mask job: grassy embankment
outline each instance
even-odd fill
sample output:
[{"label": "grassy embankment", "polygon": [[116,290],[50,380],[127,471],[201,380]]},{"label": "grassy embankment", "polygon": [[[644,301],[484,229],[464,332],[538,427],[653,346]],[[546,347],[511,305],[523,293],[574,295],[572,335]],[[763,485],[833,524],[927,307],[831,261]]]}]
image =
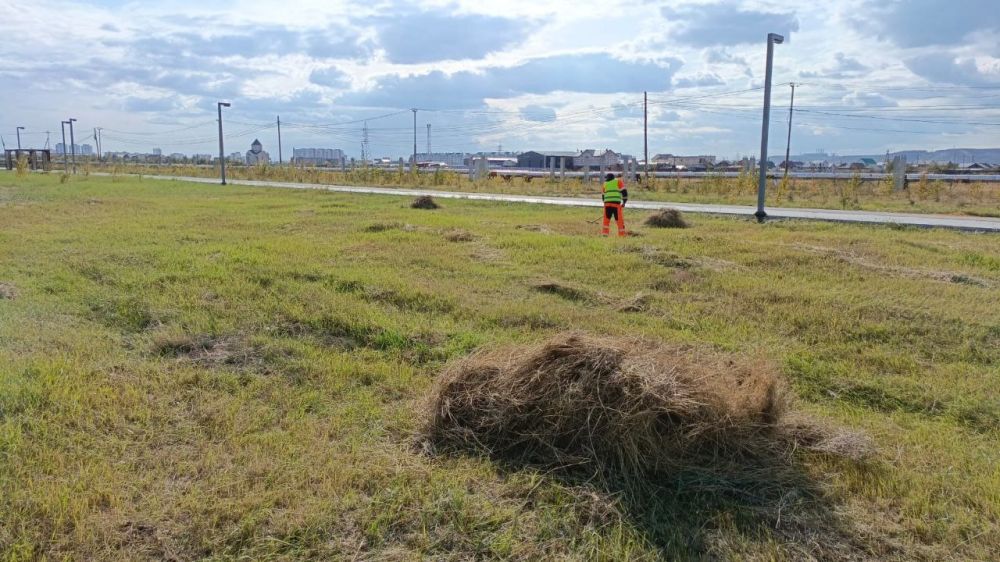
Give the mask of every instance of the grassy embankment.
[{"label": "grassy embankment", "polygon": [[[1000,554],[1000,239],[993,235],[797,222],[767,223],[695,216],[687,231],[637,228],[639,213],[627,217],[641,237],[605,240],[595,237],[595,210],[445,201],[439,211],[410,210],[405,199],[103,178],[16,177],[0,173],[0,559],[401,559],[438,557],[641,559],[645,558],[987,560]],[[800,410],[873,435],[881,453],[865,465],[805,451],[795,457],[796,480],[772,482],[762,473],[745,489],[683,473],[659,484],[660,492],[645,498],[473,457],[430,457],[412,446],[419,401],[444,363],[485,345],[536,341],[568,329],[608,335],[639,335],[773,361],[791,382]],[[615,311],[641,293],[641,306]]]},{"label": "grassy embankment", "polygon": [[[769,180],[768,206],[955,214],[1000,217],[1000,184],[979,182],[968,183],[923,179],[910,182],[907,190],[894,192],[890,180],[863,180],[846,173],[842,178],[831,180],[790,179],[786,182]],[[501,176],[472,182],[467,175],[454,172],[422,173],[415,176],[395,170],[360,169],[344,173],[324,169],[268,166],[252,167],[235,166],[227,168],[229,178],[327,184],[417,187],[450,190],[565,196],[594,196],[598,191],[595,175],[590,184],[571,178],[561,181],[535,177],[529,182],[515,176],[507,181]],[[654,178],[649,185],[632,189],[636,199],[676,202],[756,205],[757,176],[748,174],[738,178],[712,177],[698,179]],[[189,166],[105,166],[99,169],[105,172],[155,174],[206,177],[219,177],[218,169]]]}]

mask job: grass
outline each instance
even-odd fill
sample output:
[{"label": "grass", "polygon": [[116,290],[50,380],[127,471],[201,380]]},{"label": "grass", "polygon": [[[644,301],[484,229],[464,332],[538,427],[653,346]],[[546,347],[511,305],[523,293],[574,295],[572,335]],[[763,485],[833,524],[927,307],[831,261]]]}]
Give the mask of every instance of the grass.
[{"label": "grass", "polygon": [[[101,177],[0,174],[0,560],[538,559],[991,560],[1000,552],[1000,326],[1000,238],[947,231],[788,221],[759,225],[746,220],[692,216],[690,229],[643,229],[635,239],[601,239],[595,210],[446,200],[436,212],[409,209],[410,199]],[[869,433],[881,452],[866,464],[803,449],[784,468],[794,480],[747,474],[719,482],[699,473],[680,473],[643,496],[474,456],[434,456],[415,447],[422,401],[446,363],[489,346],[533,344],[572,329],[603,337],[639,337],[772,361],[791,385],[799,409],[826,422]],[[646,216],[626,211],[632,229]]]},{"label": "grass", "polygon": [[[864,180],[857,174],[844,174],[835,180],[810,180],[806,179],[768,180],[767,206],[952,214],[1000,218],[1000,184],[993,182],[971,182],[931,180],[924,176],[909,183],[906,190],[893,191],[891,179]],[[547,177],[526,178],[512,177],[505,179],[501,171],[496,177],[472,181],[464,174],[446,171],[414,175],[397,169],[358,168],[344,172],[337,170],[287,166],[227,167],[227,177],[234,179],[349,185],[366,185],[496,193],[596,197],[600,192],[596,172],[588,184],[574,177],[561,181]],[[728,204],[752,206],[756,204],[757,175],[747,173],[736,177],[711,176],[694,179],[672,178],[654,178],[646,185],[630,185],[632,199],[673,202]],[[219,171],[210,167],[185,166],[105,165],[102,170],[120,176],[125,173],[219,178]]]}]

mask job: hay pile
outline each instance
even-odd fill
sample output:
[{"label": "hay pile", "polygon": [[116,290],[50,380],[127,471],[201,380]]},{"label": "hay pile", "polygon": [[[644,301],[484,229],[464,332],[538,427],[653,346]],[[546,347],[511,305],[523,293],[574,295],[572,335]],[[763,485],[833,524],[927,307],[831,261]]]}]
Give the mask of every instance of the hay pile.
[{"label": "hay pile", "polygon": [[761,363],[739,363],[698,353],[690,349],[645,345],[641,342],[598,340],[571,333],[531,348],[479,353],[446,369],[432,391],[424,437],[433,450],[475,450],[513,463],[559,469],[582,467],[595,472],[638,476],[691,465],[692,458],[737,458],[781,446],[775,437],[786,406],[785,386],[771,368]]},{"label": "hay pile", "polygon": [[680,211],[676,209],[665,209],[648,217],[645,222],[645,225],[658,228],[687,228],[689,225],[684,218]]},{"label": "hay pile", "polygon": [[428,196],[420,196],[413,200],[410,207],[414,209],[438,209],[439,205],[434,201],[432,197]]}]

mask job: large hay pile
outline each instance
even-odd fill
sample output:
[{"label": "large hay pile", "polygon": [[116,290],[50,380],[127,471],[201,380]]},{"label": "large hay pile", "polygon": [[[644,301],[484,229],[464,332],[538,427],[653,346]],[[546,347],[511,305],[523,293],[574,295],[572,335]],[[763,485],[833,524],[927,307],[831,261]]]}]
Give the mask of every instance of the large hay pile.
[{"label": "large hay pile", "polygon": [[557,468],[583,467],[597,472],[639,475],[690,465],[694,457],[736,459],[783,447],[776,436],[786,405],[785,387],[772,368],[761,362],[739,363],[686,348],[649,345],[638,341],[600,340],[572,333],[531,348],[483,352],[445,369],[431,395],[425,437],[432,447],[445,450],[476,450],[518,464]]},{"label": "large hay pile", "polygon": [[435,202],[431,196],[419,196],[412,201],[410,207],[414,209],[424,209],[429,210],[438,209],[439,205]]},{"label": "large hay pile", "polygon": [[647,226],[659,228],[687,228],[689,225],[679,210],[675,209],[665,209],[648,217],[645,222]]}]

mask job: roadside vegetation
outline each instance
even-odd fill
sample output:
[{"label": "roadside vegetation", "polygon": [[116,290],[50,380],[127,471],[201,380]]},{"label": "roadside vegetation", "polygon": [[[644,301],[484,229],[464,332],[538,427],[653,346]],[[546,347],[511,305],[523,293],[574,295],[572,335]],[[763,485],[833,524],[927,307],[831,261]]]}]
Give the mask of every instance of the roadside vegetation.
[{"label": "roadside vegetation", "polygon": [[[412,208],[410,198],[144,180],[119,172],[113,176],[0,173],[0,560],[369,560],[450,559],[995,560],[1000,549],[1000,237],[949,231],[789,221],[759,224],[743,219],[686,215],[687,229],[643,226],[650,213],[625,211],[630,238],[600,238],[599,210],[439,199],[436,208]],[[584,394],[586,410],[632,423],[653,409],[682,408],[677,455],[649,458],[660,433],[626,432],[620,423],[590,441],[563,440],[581,412],[560,403],[550,382],[604,373],[602,364],[626,377],[640,403]],[[596,475],[586,465],[608,461],[601,473],[614,475],[616,463],[642,467],[639,486]],[[561,416],[552,433],[524,431],[532,411]],[[485,191],[560,186],[493,179],[473,187]],[[302,170],[284,181],[365,182]],[[527,380],[552,400],[521,409]],[[468,433],[499,421],[523,433]],[[581,459],[581,470],[552,470],[552,459]],[[668,185],[648,195],[674,199],[683,192]],[[437,188],[469,188],[448,175]],[[777,432],[777,388],[782,388],[781,431]],[[733,427],[744,430],[751,441],[731,439]],[[716,457],[703,445],[724,442]],[[702,388],[710,380],[738,382]]]},{"label": "roadside vegetation", "polygon": [[[1000,183],[931,180],[925,175],[909,182],[906,190],[894,191],[891,177],[867,181],[857,173],[846,173],[834,180],[770,179],[768,183],[767,206],[953,214],[996,217],[1000,216]],[[558,196],[595,196],[599,191],[596,171],[588,184],[579,178],[535,177],[528,180],[522,177],[505,177],[501,170],[493,177],[472,181],[467,174],[449,171],[421,172],[415,175],[398,167],[389,169],[359,168],[344,172],[325,168],[268,165],[268,166],[227,166],[227,176],[233,179],[278,181],[317,184],[361,185],[392,187],[420,187],[429,189]],[[710,176],[702,178],[652,178],[648,183],[631,187],[633,199],[640,200],[747,205],[756,205],[757,174],[746,173],[736,177]],[[206,177],[219,177],[218,168],[175,165],[154,166],[126,165],[101,165],[100,171],[117,175],[131,174]]]}]

